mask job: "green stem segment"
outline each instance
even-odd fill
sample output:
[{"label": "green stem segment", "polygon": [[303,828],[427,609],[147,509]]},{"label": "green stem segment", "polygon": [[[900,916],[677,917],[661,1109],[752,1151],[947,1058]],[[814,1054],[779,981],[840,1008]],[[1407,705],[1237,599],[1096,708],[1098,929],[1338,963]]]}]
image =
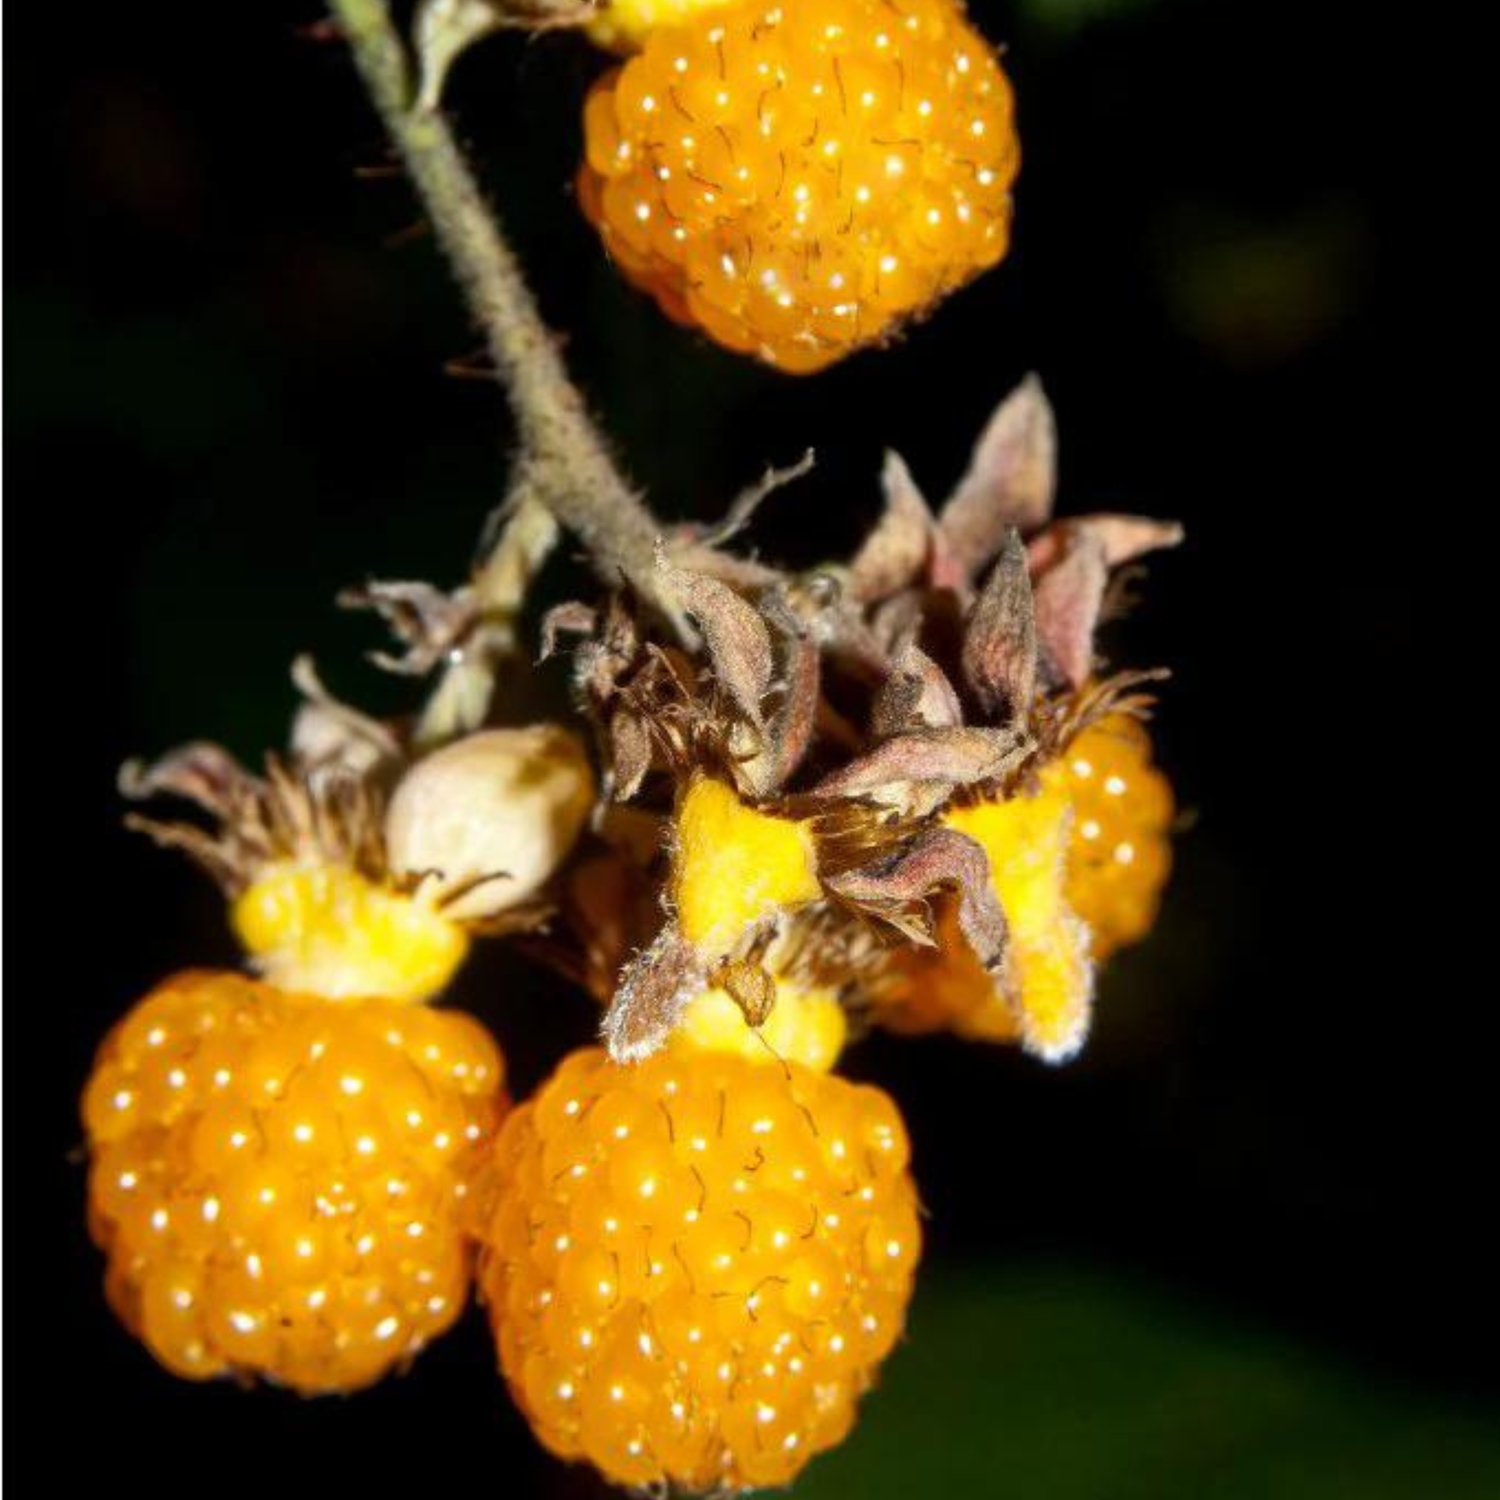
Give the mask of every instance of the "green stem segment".
[{"label": "green stem segment", "polygon": [[408,54],[384,0],[329,0],[370,95],[418,191],[445,254],[486,337],[490,354],[508,391],[519,429],[521,455],[512,498],[517,503],[538,502],[583,542],[597,570],[611,583],[623,576],[645,598],[675,617],[677,610],[660,596],[654,557],[660,527],[619,472],[564,367],[554,338],[543,322],[514,255],[483,198],[445,120],[437,111],[416,107]]}]

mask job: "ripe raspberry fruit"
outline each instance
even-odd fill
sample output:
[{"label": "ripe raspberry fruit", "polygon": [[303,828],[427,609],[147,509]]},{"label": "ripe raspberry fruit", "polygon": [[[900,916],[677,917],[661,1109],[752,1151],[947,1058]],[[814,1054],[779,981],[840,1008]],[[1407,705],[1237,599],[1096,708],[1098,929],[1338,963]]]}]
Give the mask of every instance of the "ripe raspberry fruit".
[{"label": "ripe raspberry fruit", "polygon": [[308,1394],[353,1390],[379,1378],[453,1323],[465,1300],[471,1254],[464,1226],[471,1175],[504,1107],[502,1060],[484,1028],[465,1016],[375,999],[336,1002],[294,994],[231,973],[187,972],[168,980],[139,1003],[104,1042],[82,1101],[90,1153],[89,1206],[92,1233],[108,1258],[106,1289],[114,1310],[167,1369],[192,1379],[232,1373],[262,1377]]},{"label": "ripe raspberry fruit", "polygon": [[572,1054],[536,1096],[511,1116],[493,1148],[495,1208],[489,1216],[480,1273],[508,1384],[541,1441],[562,1458],[585,1458],[617,1484],[718,1492],[787,1484],[813,1455],[840,1442],[853,1422],[856,1402],[901,1331],[921,1241],[905,1129],[886,1095],[798,1065],[765,1065],[733,1053],[706,1051],[679,1041],[640,1064],[619,1066],[594,1049]]},{"label": "ripe raspberry fruit", "polygon": [[1115,713],[1083,731],[1043,774],[1043,781],[1066,789],[1074,809],[1067,888],[1069,902],[1092,931],[1092,954],[1098,960],[1144,937],[1154,923],[1171,866],[1169,830],[1176,809],[1169,781],[1152,763],[1150,736],[1138,718]]},{"label": "ripe raspberry fruit", "polygon": [[795,5],[756,0],[713,8],[651,33],[642,53],[596,84],[585,107],[586,158],[579,180],[581,202],[627,277],[652,294],[670,316],[789,372],[813,372],[875,341],[1003,257],[1009,244],[1010,190],[1019,162],[1011,90],[993,51],[951,0],[807,0]]}]

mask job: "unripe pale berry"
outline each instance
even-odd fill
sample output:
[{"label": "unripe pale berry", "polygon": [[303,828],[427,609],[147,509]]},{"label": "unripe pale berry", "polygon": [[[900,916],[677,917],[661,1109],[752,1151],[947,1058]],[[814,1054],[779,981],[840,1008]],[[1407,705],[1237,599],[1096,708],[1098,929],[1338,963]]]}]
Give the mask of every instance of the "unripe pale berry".
[{"label": "unripe pale berry", "polygon": [[89,1214],[92,1232],[108,1258],[106,1290],[116,1313],[168,1370],[195,1380],[229,1373],[259,1377],[308,1394],[354,1390],[399,1367],[454,1321],[466,1299],[471,1243],[466,1231],[471,1177],[504,1108],[502,1062],[487,1032],[467,1016],[378,1000],[339,1002],[291,994],[231,973],[185,972],[162,984],[135,1007],[104,1041],[82,1101],[90,1153]]},{"label": "unripe pale berry", "polygon": [[762,1064],[737,1054],[676,1045],[637,1065],[615,1065],[595,1050],[573,1053],[531,1101],[513,1114],[493,1148],[493,1211],[489,1214],[480,1276],[508,1384],[538,1437],[560,1457],[586,1459],[616,1483],[727,1491],[788,1484],[813,1455],[841,1441],[853,1422],[856,1403],[901,1331],[921,1242],[915,1192],[906,1168],[909,1148],[899,1114],[884,1093],[795,1065]]},{"label": "unripe pale berry", "polygon": [[386,856],[394,873],[423,880],[423,894],[439,901],[450,920],[475,920],[508,910],[533,897],[566,857],[587,818],[595,790],[588,759],[576,736],[554,724],[482,731],[466,736],[426,756],[405,775],[392,794],[385,821]]},{"label": "unripe pale berry", "polygon": [[789,372],[813,372],[891,332],[1004,256],[1009,242],[1011,188],[1019,162],[1011,90],[992,47],[970,27],[955,0],[915,0],[897,7],[884,0],[752,0],[696,12],[681,25],[652,30],[643,51],[594,87],[585,109],[586,159],[579,178],[580,200],[625,276],[652,294],[668,315]]}]

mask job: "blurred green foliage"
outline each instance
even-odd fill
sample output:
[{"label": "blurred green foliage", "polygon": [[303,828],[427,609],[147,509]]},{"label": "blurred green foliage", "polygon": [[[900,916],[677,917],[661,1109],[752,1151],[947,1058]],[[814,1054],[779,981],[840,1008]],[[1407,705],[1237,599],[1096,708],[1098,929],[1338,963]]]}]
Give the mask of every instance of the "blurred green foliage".
[{"label": "blurred green foliage", "polygon": [[906,1342],[893,1357],[849,1444],[814,1463],[797,1489],[799,1500],[1010,1495],[1058,1500],[1268,1500],[1302,1495],[1323,1500],[1489,1500],[1500,1492],[1500,1432],[1493,1423],[1343,1365],[1271,1330],[1249,1327],[1161,1290],[1102,1272],[1048,1263],[927,1268],[919,1288]]}]

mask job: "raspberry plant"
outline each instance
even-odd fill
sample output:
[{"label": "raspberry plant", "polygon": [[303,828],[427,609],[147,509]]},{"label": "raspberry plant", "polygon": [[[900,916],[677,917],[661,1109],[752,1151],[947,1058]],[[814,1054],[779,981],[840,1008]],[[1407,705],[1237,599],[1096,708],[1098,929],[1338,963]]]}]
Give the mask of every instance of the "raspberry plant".
[{"label": "raspberry plant", "polygon": [[[1115,513],[1056,518],[1054,415],[1034,377],[1001,402],[948,501],[932,508],[897,455],[886,457],[881,516],[852,558],[793,573],[731,544],[769,493],[804,471],[770,472],[712,528],[665,527],[619,475],[438,107],[444,71],[471,41],[500,25],[575,26],[632,56],[596,86],[583,112],[583,200],[624,270],[677,318],[788,371],[812,371],[891,331],[1005,252],[1016,158],[1009,84],[954,0],[621,1],[600,11],[559,1],[427,0],[407,45],[381,0],[332,0],[338,24],[483,332],[517,418],[520,452],[480,565],[459,589],[377,581],[346,597],[385,619],[399,646],[385,664],[431,685],[411,716],[379,720],[331,696],[306,658],[293,667],[303,701],[284,745],[253,771],[206,742],[123,772],[128,797],[188,804],[188,817],[132,816],[136,827],[192,856],[218,882],[248,973],[187,971],[164,980],[106,1038],[84,1095],[91,1221],[118,1316],[175,1375],[260,1378],[307,1394],[356,1390],[401,1367],[457,1317],[473,1284],[486,1306],[505,1380],[541,1443],[622,1485],[709,1494],[783,1484],[844,1436],[903,1328],[922,1242],[906,1130],[893,1100],[834,1073],[844,1047],[873,1024],[904,1032],[946,1028],[1061,1063],[1086,1043],[1100,960],[1150,929],[1168,867],[1172,796],[1144,729],[1158,672],[1109,670],[1095,638],[1125,567],[1180,538],[1174,525]],[[511,937],[595,995],[602,1046],[572,1052],[532,1099],[510,1109],[500,1052],[478,1021],[437,1005],[476,942]],[[515,725],[510,704],[530,654],[519,624],[533,579],[564,531],[581,544],[598,584],[543,618],[541,654],[569,653],[573,692],[570,722]]]}]

